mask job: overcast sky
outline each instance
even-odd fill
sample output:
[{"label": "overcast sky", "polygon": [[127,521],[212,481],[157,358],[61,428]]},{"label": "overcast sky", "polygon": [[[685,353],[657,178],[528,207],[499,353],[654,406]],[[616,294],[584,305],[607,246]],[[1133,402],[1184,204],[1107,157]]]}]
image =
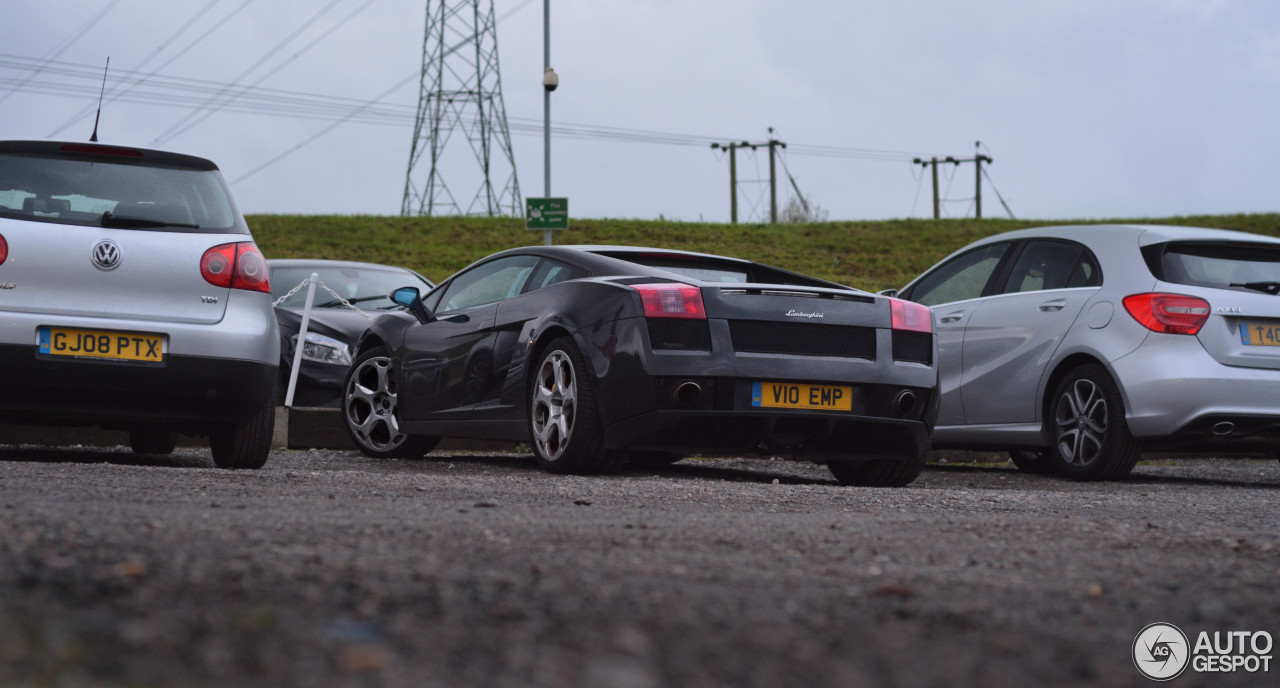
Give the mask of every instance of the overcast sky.
[{"label": "overcast sky", "polygon": [[[932,213],[928,175],[911,156],[973,158],[977,139],[991,158],[990,180],[1017,217],[1051,220],[1280,211],[1280,4],[1270,0],[995,0],[980,2],[945,0],[551,0],[551,62],[562,82],[552,98],[552,122],[578,132],[608,127],[693,137],[688,145],[661,144],[657,135],[631,140],[557,137],[552,140],[552,195],[569,197],[572,217],[729,221],[729,161],[706,142],[778,139],[788,143],[784,165],[802,191],[835,219],[925,217]],[[49,0],[0,4],[0,138],[88,139],[103,63],[112,61],[99,133],[103,142],[163,148],[209,157],[223,169],[244,212],[398,214],[405,182],[423,46],[426,2],[404,0]],[[543,196],[543,0],[494,0],[503,93],[522,196]],[[738,155],[740,220],[766,218],[768,156],[763,149]],[[317,96],[331,107],[323,120],[267,105],[259,89],[222,108],[200,106],[231,84]],[[973,216],[974,165],[941,166],[944,217]],[[461,157],[442,173],[461,203],[470,199],[476,163]],[[336,121],[379,97],[380,120]],[[1006,216],[985,179],[984,216]],[[129,73],[155,76],[129,91]],[[783,175],[779,204],[793,194]]]}]

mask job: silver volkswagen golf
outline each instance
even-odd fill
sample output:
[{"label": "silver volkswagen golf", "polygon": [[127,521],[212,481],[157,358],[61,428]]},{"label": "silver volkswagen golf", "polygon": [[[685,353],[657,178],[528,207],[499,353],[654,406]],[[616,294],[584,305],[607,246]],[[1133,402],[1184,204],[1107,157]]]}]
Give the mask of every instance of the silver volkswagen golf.
[{"label": "silver volkswagen golf", "polygon": [[962,248],[900,290],[899,296],[932,308],[938,340],[941,405],[933,442],[935,448],[1007,450],[1023,470],[1056,472],[1078,479],[1117,479],[1129,473],[1142,450],[1273,451],[1280,441],[1280,240],[1248,233],[1186,227],[1099,225],[1028,229],[993,236]]},{"label": "silver volkswagen golf", "polygon": [[0,141],[0,355],[5,373],[0,379],[0,413],[5,421],[49,425],[92,425],[129,431],[134,452],[165,455],[174,449],[177,433],[208,436],[215,465],[228,468],[258,468],[266,461],[272,440],[279,339],[271,302],[266,265],[215,164],[205,159],[172,153],[107,145],[42,141]]}]

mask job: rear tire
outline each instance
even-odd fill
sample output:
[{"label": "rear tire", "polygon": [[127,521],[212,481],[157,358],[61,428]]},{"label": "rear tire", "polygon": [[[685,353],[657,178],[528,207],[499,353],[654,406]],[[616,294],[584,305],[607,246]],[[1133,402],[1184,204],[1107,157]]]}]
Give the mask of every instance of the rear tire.
[{"label": "rear tire", "polygon": [[1052,464],[1059,473],[1077,480],[1115,480],[1123,478],[1132,470],[1140,455],[1140,444],[1129,431],[1119,390],[1105,369],[1098,365],[1085,365],[1074,370],[1064,378],[1055,391],[1049,417],[1052,442],[1049,451]]},{"label": "rear tire", "polygon": [[146,455],[164,456],[172,453],[176,447],[177,433],[160,431],[130,431],[130,448],[135,454]]},{"label": "rear tire", "polygon": [[844,485],[883,487],[900,487],[911,483],[919,476],[925,465],[925,451],[916,456],[890,460],[854,460],[829,462],[828,468],[836,479]]},{"label": "rear tire", "polygon": [[361,354],[351,365],[343,385],[342,400],[342,412],[345,426],[351,439],[363,455],[375,458],[420,458],[432,450],[440,441],[439,437],[415,435],[402,432],[399,425],[398,398],[392,361],[385,347],[374,347]]},{"label": "rear tire", "polygon": [[264,465],[270,453],[273,437],[275,414],[274,398],[268,398],[251,418],[213,432],[210,437],[210,445],[213,461],[217,467],[229,469],[258,469]]},{"label": "rear tire", "polygon": [[619,471],[626,464],[626,452],[606,448],[603,443],[603,431],[596,402],[595,382],[583,357],[570,337],[561,337],[551,342],[542,355],[531,380],[529,424],[531,441],[536,459],[541,467],[552,473],[610,473]]}]

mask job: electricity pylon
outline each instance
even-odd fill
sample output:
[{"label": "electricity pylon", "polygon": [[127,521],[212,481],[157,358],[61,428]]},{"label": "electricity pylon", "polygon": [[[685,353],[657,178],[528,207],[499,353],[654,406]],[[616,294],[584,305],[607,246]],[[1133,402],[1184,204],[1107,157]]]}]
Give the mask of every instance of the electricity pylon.
[{"label": "electricity pylon", "polygon": [[[492,0],[427,0],[420,92],[401,208],[401,215],[521,215],[521,200],[500,81],[496,26]],[[415,181],[415,169],[430,165],[424,177]],[[449,179],[462,194],[456,197],[446,182],[445,165]]]}]

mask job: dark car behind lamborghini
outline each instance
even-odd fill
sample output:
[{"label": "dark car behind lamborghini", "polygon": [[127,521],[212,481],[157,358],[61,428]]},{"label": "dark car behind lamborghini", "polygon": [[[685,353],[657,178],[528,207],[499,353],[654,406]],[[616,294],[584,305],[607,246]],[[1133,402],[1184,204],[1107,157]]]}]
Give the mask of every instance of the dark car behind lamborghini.
[{"label": "dark car behind lamborghini", "polygon": [[376,456],[422,456],[443,436],[529,441],[541,466],[554,472],[608,472],[632,464],[651,465],[672,462],[687,454],[759,453],[797,455],[828,465],[838,480],[848,484],[900,485],[912,482],[922,468],[937,407],[935,353],[931,314],[924,307],[752,262],[703,254],[624,247],[530,247],[501,252],[469,266],[422,297],[416,287],[399,290],[392,296],[407,308],[379,316],[362,338],[344,387],[343,414],[352,437],[364,453]]}]

